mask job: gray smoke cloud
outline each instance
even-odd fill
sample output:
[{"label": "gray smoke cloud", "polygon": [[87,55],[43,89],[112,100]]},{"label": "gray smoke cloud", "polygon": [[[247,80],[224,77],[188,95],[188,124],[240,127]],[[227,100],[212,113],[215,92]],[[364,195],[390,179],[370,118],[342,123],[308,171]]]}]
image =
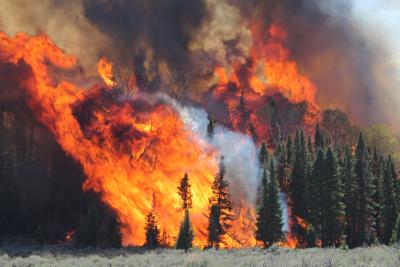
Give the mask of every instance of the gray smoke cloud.
[{"label": "gray smoke cloud", "polygon": [[371,103],[377,113],[381,115],[382,120],[389,123],[396,132],[400,134],[400,127],[398,123],[400,111],[400,45],[400,2],[396,0],[365,0],[361,1],[353,0],[338,0],[334,1],[315,1],[323,12],[329,16],[329,22],[340,27],[346,27],[350,31],[356,33],[364,39],[363,46],[358,47],[365,52],[365,56],[369,57],[369,65],[360,67],[363,69],[367,69],[370,76],[368,80],[372,99]]}]

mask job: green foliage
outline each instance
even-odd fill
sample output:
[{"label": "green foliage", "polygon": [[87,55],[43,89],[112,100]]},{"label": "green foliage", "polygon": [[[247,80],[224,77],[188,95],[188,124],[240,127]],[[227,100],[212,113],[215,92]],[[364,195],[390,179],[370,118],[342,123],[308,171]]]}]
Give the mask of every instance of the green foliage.
[{"label": "green foliage", "polygon": [[393,135],[391,131],[387,126],[383,125],[374,125],[362,131],[365,136],[366,143],[371,147],[375,147],[378,153],[382,155],[384,154],[391,155],[397,165],[400,163],[400,144],[398,139]]},{"label": "green foliage", "polygon": [[394,244],[395,243],[400,243],[400,213],[397,214],[397,219],[395,225],[395,227],[393,229],[391,238],[390,243]]},{"label": "green foliage", "polygon": [[214,180],[212,187],[212,196],[209,201],[210,203],[210,211],[208,231],[209,231],[209,245],[219,247],[220,237],[226,233],[230,227],[233,219],[232,204],[230,199],[229,188],[229,183],[225,179],[225,170],[224,159],[225,158],[221,157],[219,171]]},{"label": "green foliage", "polygon": [[362,133],[360,133],[355,154],[355,164],[354,168],[356,183],[355,187],[355,192],[357,196],[356,201],[356,207],[355,218],[354,218],[356,226],[355,245],[371,244],[376,238],[374,212],[374,205],[372,197],[374,193],[373,176],[371,167],[369,166],[368,153],[364,137]]},{"label": "green foliage", "polygon": [[188,208],[186,208],[183,222],[181,224],[177,240],[176,247],[178,249],[183,249],[186,251],[192,247],[192,242],[194,238],[194,236],[190,220],[189,212]]}]

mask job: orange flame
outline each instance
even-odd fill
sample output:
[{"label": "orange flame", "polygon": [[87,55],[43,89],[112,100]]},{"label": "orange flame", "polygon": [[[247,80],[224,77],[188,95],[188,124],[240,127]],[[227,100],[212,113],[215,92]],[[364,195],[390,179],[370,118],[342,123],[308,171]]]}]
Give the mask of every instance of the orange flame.
[{"label": "orange flame", "polygon": [[116,82],[114,81],[113,72],[113,64],[103,57],[103,58],[100,59],[98,63],[98,72],[106,85],[106,86],[111,88],[116,86]]},{"label": "orange flame", "polygon": [[[263,32],[261,25],[256,24],[252,26],[253,45],[250,50],[250,60],[244,62],[234,62],[231,67],[232,71],[229,75],[228,68],[219,67],[215,68],[214,74],[217,79],[217,86],[213,93],[218,98],[222,98],[228,107],[234,129],[243,131],[238,123],[239,119],[235,112],[238,105],[240,95],[243,91],[246,98],[248,110],[251,115],[248,121],[255,127],[255,131],[262,140],[266,140],[267,129],[265,123],[259,123],[263,120],[253,114],[261,114],[264,106],[260,105],[260,101],[263,96],[267,96],[279,93],[294,103],[307,102],[308,108],[304,118],[304,124],[309,126],[314,124],[318,119],[319,110],[315,102],[316,88],[314,84],[310,81],[308,77],[301,73],[295,61],[290,59],[290,52],[284,45],[287,34],[282,28],[277,25],[272,25],[267,32]],[[235,85],[238,89],[235,95],[226,96],[229,84]]]},{"label": "orange flame", "polygon": [[75,58],[64,54],[46,35],[30,37],[20,33],[12,39],[0,32],[0,61],[18,64],[23,61],[31,67],[32,77],[24,82],[29,98],[29,104],[37,116],[53,133],[63,149],[81,163],[88,178],[84,185],[84,189],[91,189],[102,193],[103,200],[115,209],[123,226],[122,231],[124,245],[134,244],[139,245],[144,242],[144,228],[145,216],[152,206],[152,194],[154,193],[158,200],[156,211],[161,223],[160,228],[172,236],[176,236],[182,216],[179,206],[179,196],[176,189],[179,180],[185,172],[189,172],[193,194],[193,207],[191,214],[196,237],[195,244],[201,246],[206,244],[205,232],[207,221],[206,216],[212,181],[217,169],[214,149],[201,141],[194,133],[188,130],[178,116],[170,107],[160,104],[145,112],[135,109],[134,104],[126,103],[121,105],[101,103],[92,112],[90,125],[82,125],[74,115],[74,108],[94,96],[101,102],[101,92],[95,87],[88,91],[82,90],[65,81],[57,83],[51,78],[47,66],[48,62],[66,70],[75,66]]}]

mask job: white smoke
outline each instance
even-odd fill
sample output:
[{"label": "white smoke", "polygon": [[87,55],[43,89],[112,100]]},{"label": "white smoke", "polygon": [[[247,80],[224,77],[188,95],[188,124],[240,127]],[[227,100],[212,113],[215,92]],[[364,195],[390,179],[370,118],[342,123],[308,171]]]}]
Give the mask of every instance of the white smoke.
[{"label": "white smoke", "polygon": [[216,126],[213,137],[210,140],[207,135],[208,116],[205,110],[189,106],[182,106],[176,101],[165,95],[159,95],[161,99],[170,103],[179,114],[187,127],[198,135],[198,136],[212,145],[219,151],[220,156],[224,156],[224,161],[226,168],[226,176],[229,182],[232,195],[246,198],[251,203],[255,204],[259,179],[259,167],[257,155],[257,150],[256,146],[251,138],[240,133],[234,132],[222,126]]},{"label": "white smoke", "polygon": [[372,77],[369,77],[373,95],[373,103],[377,103],[379,108],[385,117],[391,124],[392,128],[398,133],[400,132],[400,127],[398,123],[400,116],[400,46],[400,0],[337,0],[323,1],[311,0],[318,5],[323,13],[327,14],[332,22],[341,26],[349,28],[348,30],[353,34],[360,34],[365,43],[360,44],[359,50],[364,50],[371,59],[373,72]]}]

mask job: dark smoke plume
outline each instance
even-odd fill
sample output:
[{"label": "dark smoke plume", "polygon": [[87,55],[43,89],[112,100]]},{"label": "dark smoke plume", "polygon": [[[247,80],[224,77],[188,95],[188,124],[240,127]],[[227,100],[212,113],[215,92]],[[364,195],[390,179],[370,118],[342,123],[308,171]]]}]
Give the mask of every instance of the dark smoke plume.
[{"label": "dark smoke plume", "polygon": [[[170,84],[179,93],[184,89],[191,95],[206,91],[210,85],[211,69],[216,65],[228,65],[233,58],[245,58],[252,41],[249,26],[255,22],[264,24],[266,29],[273,23],[281,25],[288,33],[286,44],[292,53],[291,57],[298,62],[301,71],[310,77],[318,87],[317,102],[324,108],[339,108],[348,113],[353,121],[360,124],[387,123],[399,134],[400,130],[396,122],[399,118],[400,55],[397,51],[399,45],[400,5],[397,0],[329,0],[325,1],[309,0],[269,0],[265,1],[249,0],[189,0],[185,1],[171,0],[116,0],[112,1],[98,0],[57,1],[45,0],[35,4],[25,0],[0,0],[0,28],[10,34],[21,30],[32,34],[38,31],[46,32],[66,51],[77,55],[87,73],[93,74],[99,56],[107,56],[122,69],[143,73],[146,81],[160,78],[162,82],[153,82],[152,87],[162,89]],[[182,84],[178,84],[178,74],[187,73],[189,78]]]}]

